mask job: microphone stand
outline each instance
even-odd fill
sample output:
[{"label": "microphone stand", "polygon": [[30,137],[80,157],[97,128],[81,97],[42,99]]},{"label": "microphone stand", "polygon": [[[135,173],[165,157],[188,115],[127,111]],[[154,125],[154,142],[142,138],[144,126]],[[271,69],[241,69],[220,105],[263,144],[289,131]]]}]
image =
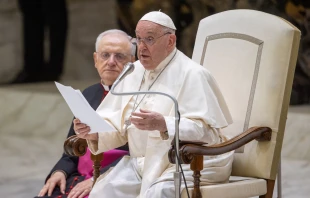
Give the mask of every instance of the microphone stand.
[{"label": "microphone stand", "polygon": [[175,193],[175,197],[178,198],[180,198],[181,192],[180,194],[181,180],[181,174],[179,170],[179,127],[179,123],[180,117],[178,111],[178,103],[176,99],[172,96],[169,95],[165,93],[152,91],[146,91],[128,92],[118,93],[114,92],[115,87],[118,85],[121,80],[119,79],[117,79],[113,84],[111,88],[111,94],[116,95],[131,95],[150,94],[154,94],[163,95],[170,98],[174,103],[175,111],[175,144],[176,154],[175,158],[176,166],[176,170],[174,174]]}]

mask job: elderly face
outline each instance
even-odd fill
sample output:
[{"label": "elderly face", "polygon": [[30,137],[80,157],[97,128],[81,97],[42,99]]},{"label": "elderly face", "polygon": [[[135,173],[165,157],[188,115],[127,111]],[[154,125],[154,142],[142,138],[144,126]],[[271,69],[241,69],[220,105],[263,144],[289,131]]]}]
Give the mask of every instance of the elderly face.
[{"label": "elderly face", "polygon": [[174,48],[175,40],[175,35],[170,34],[164,31],[163,27],[155,23],[148,21],[139,21],[136,28],[136,34],[138,50],[138,57],[142,65],[148,70],[154,70],[158,66],[160,62],[164,60]]},{"label": "elderly face", "polygon": [[131,54],[131,44],[128,39],[128,38],[123,35],[117,34],[109,34],[104,36],[99,43],[98,50],[97,52],[94,52],[94,58],[95,66],[102,80],[105,85],[112,85],[122,70],[125,64],[129,62],[133,62],[134,58]]}]

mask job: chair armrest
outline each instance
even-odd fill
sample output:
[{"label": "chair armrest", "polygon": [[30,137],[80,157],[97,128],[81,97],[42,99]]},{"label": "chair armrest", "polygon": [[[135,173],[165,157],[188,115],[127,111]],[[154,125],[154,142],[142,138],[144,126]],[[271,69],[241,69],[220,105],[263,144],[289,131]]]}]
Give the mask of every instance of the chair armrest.
[{"label": "chair armrest", "polygon": [[[64,150],[65,154],[79,157],[85,155],[88,146],[86,140],[78,137],[75,135],[73,135],[66,139],[66,140],[64,143]],[[91,159],[93,162],[93,179],[94,177],[93,186],[96,182],[96,181],[100,174],[101,161],[103,160],[103,153],[99,154],[96,155],[92,154],[91,155]]]},{"label": "chair armrest", "polygon": [[86,153],[88,145],[87,144],[86,140],[78,137],[75,135],[68,137],[67,139],[64,143],[64,150],[65,154],[73,156],[82,156]]},{"label": "chair armrest", "polygon": [[[218,144],[205,147],[206,143],[198,142],[190,142],[188,141],[184,142],[180,141],[180,151],[179,149],[180,157],[180,163],[189,164],[191,163],[195,155],[218,155],[226,153],[230,151],[235,150],[240,147],[255,139],[258,141],[271,141],[271,134],[272,130],[268,127],[252,127],[239,135],[225,142]],[[175,152],[174,141],[172,141],[172,146],[168,154],[170,163],[175,164]]]}]

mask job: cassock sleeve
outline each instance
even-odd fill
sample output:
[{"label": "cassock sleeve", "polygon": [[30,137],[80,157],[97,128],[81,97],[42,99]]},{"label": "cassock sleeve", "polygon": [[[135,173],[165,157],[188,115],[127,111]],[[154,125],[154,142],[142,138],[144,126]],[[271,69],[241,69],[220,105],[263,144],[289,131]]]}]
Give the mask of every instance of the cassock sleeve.
[{"label": "cassock sleeve", "polygon": [[[126,144],[127,142],[127,138],[126,136],[122,136],[116,129],[116,131],[108,132],[99,132],[98,135],[98,141],[92,140],[87,140],[88,146],[92,154],[96,155],[106,151],[120,147]],[[105,141],[105,140],[109,140],[110,141]],[[97,146],[100,145],[99,147]]]},{"label": "cassock sleeve", "polygon": [[[221,141],[221,136],[219,129],[225,127],[231,123],[231,117],[225,101],[215,80],[209,72],[201,66],[196,67],[192,67],[191,74],[186,77],[178,94],[179,109],[181,117],[179,125],[179,137],[181,140],[196,141],[200,141],[208,143],[210,145],[218,143]],[[168,139],[172,140],[175,134],[175,118],[170,116],[165,116],[165,119],[168,131]]]},{"label": "cassock sleeve", "polygon": [[[181,118],[180,120],[179,129],[179,139],[181,140],[206,142],[208,145],[212,145],[220,142],[220,137],[217,129],[204,124],[202,121],[198,120],[193,120],[185,118]],[[172,141],[173,138],[175,134],[175,118],[173,117],[165,117],[165,119],[168,131],[168,137],[165,138],[161,135],[162,139],[168,139]]]}]

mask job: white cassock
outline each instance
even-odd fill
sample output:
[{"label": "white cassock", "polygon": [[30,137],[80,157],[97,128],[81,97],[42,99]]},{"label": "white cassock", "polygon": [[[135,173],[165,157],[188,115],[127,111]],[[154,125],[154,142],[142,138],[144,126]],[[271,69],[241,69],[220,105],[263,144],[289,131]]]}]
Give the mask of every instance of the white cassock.
[{"label": "white cassock", "polygon": [[[97,110],[101,117],[106,120],[115,128],[115,132],[99,132],[99,141],[87,141],[92,154],[98,154],[123,145],[128,141],[131,156],[124,157],[110,172],[99,178],[90,194],[90,198],[112,197],[117,198],[137,198],[169,198],[174,197],[174,188],[173,173],[175,169],[175,165],[169,163],[167,155],[175,132],[174,103],[170,98],[160,95],[155,95],[125,96],[116,96],[109,93]],[[203,141],[210,145],[220,143],[223,138],[219,130],[231,123],[231,117],[221,93],[214,79],[207,70],[187,57],[181,52],[176,49],[165,58],[154,71],[146,71],[139,61],[134,62],[135,70],[129,75],[116,87],[115,92],[139,91],[146,91],[151,84],[153,84],[149,91],[159,91],[174,96],[178,101],[181,118],[179,128],[179,136],[181,140],[198,141]],[[204,157],[204,169],[201,173],[201,185],[227,182],[230,175],[233,158],[233,151],[223,155]],[[144,109],[160,113],[164,116],[168,130],[169,138],[165,140],[159,131],[148,131],[140,130],[131,125],[125,130],[125,121],[130,117],[133,107],[139,105],[137,109]],[[192,172],[188,165],[182,165],[188,186],[193,186]]]}]

